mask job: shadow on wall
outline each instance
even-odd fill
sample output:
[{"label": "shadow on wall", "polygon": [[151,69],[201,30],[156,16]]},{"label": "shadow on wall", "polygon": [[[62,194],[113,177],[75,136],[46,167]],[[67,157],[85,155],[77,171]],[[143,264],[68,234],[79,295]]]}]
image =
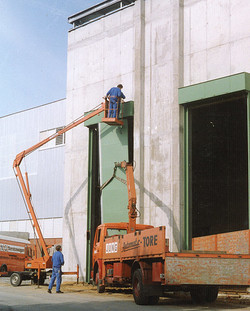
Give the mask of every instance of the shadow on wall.
[{"label": "shadow on wall", "polygon": [[76,246],[74,230],[73,226],[72,226],[69,218],[69,214],[72,204],[74,201],[85,187],[86,186],[88,182],[88,178],[86,178],[79,187],[67,203],[65,208],[64,215],[65,222],[68,228],[70,240],[72,247],[73,253],[76,259],[77,263],[78,264],[79,264],[80,275],[84,276],[83,275],[83,271],[79,255],[78,250]]},{"label": "shadow on wall", "polygon": [[180,231],[174,218],[173,212],[170,207],[166,205],[163,201],[154,194],[145,188],[136,180],[135,179],[135,184],[139,187],[141,191],[147,195],[154,204],[162,210],[170,219],[169,218],[169,223],[172,223],[173,233],[173,237],[175,244],[178,247],[180,247]]}]

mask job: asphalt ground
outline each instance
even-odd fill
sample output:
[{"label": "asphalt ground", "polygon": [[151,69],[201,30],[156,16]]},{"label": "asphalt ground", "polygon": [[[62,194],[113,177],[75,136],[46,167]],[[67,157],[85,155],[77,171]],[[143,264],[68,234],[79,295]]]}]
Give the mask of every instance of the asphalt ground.
[{"label": "asphalt ground", "polygon": [[78,284],[71,282],[63,282],[61,289],[64,294],[56,294],[54,287],[51,294],[47,293],[48,285],[48,279],[44,286],[31,285],[31,281],[24,281],[21,286],[17,287],[11,286],[7,277],[2,277],[0,280],[0,311],[37,311],[44,310],[48,311],[52,310],[69,311],[85,310],[92,311],[100,310],[105,311],[132,311],[143,310],[150,311],[165,310],[172,311],[182,310],[186,311],[201,310],[206,310],[221,311],[230,310],[239,311],[250,310],[250,295],[246,292],[237,292],[233,291],[221,292],[216,302],[212,304],[199,306],[193,304],[188,294],[169,295],[165,297],[160,298],[159,304],[154,306],[139,306],[134,303],[132,289],[107,288],[103,294],[98,294],[94,286],[87,284]]}]

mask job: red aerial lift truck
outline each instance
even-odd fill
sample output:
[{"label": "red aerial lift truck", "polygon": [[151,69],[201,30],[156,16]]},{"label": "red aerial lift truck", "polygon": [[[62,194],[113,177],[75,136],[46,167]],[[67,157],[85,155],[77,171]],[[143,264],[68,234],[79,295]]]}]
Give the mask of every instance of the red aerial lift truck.
[{"label": "red aerial lift truck", "polygon": [[90,113],[75,120],[59,131],[45,139],[18,154],[17,155],[13,163],[13,169],[20,187],[28,213],[34,229],[38,236],[38,241],[42,249],[43,256],[39,257],[36,252],[35,258],[30,259],[25,261],[25,271],[17,271],[11,275],[10,281],[13,286],[19,286],[23,280],[30,280],[28,279],[36,280],[41,284],[43,283],[46,277],[46,271],[52,268],[52,256],[49,255],[48,248],[51,247],[46,245],[45,241],[38,222],[31,200],[31,195],[29,185],[28,177],[28,173],[25,171],[25,178],[24,178],[20,168],[20,164],[25,157],[39,148],[48,142],[63,134],[86,121],[91,118],[104,112],[104,118],[101,119],[105,122],[111,125],[123,125],[123,120],[116,118],[108,118],[108,108],[109,104],[108,99],[104,99],[106,101],[95,108]]}]

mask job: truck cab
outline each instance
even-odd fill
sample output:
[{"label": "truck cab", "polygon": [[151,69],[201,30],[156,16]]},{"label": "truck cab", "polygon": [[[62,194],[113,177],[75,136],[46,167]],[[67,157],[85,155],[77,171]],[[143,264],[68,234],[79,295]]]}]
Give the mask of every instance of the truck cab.
[{"label": "truck cab", "polygon": [[[99,280],[99,276],[102,275],[102,268],[103,256],[104,252],[112,252],[112,247],[116,247],[110,243],[108,244],[111,249],[108,250],[104,249],[104,242],[105,240],[115,236],[122,236],[127,234],[129,230],[129,223],[123,222],[119,223],[107,223],[99,225],[96,230],[93,245],[92,262],[91,277],[94,283],[98,286],[98,292],[101,290],[98,285]],[[153,228],[153,226],[149,225],[136,224],[136,232],[143,231],[143,230]]]}]

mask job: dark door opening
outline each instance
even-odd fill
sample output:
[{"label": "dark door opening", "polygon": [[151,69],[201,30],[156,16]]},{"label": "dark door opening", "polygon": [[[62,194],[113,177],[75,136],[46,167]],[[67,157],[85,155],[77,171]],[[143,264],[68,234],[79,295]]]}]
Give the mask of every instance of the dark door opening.
[{"label": "dark door opening", "polygon": [[243,96],[237,99],[218,102],[189,108],[189,131],[190,135],[189,146],[190,153],[189,160],[189,200],[192,237],[195,237],[220,233],[248,229],[248,155],[247,132],[247,108],[246,97]]},{"label": "dark door opening", "polygon": [[101,224],[101,214],[100,193],[100,178],[99,157],[99,137],[98,126],[96,126],[93,130],[93,134],[92,155],[92,181],[91,202],[91,249],[93,245],[94,236],[97,226]]},{"label": "dark door opening", "polygon": [[101,224],[101,209],[100,194],[101,196],[100,189],[100,175],[99,152],[99,135],[98,124],[89,128],[89,154],[88,177],[88,216],[87,214],[88,221],[87,226],[88,230],[87,235],[87,269],[86,278],[88,282],[90,279],[90,273],[92,258],[92,251],[95,232],[98,225]]},{"label": "dark door opening", "polygon": [[128,118],[127,117],[128,127],[128,161],[129,163],[133,163],[134,159],[134,118],[132,117]]}]

